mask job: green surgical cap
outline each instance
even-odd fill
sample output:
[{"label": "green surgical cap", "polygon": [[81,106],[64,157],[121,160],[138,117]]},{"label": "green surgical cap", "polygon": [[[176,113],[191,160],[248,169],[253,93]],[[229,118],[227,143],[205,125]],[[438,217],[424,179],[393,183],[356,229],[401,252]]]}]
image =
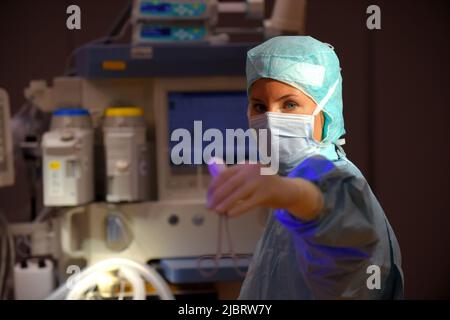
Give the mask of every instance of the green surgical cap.
[{"label": "green surgical cap", "polygon": [[300,90],[313,99],[318,105],[317,111],[324,111],[325,120],[322,143],[336,143],[345,132],[343,114],[342,89],[342,81],[339,60],[332,47],[309,36],[280,36],[272,38],[248,51],[246,67],[247,89],[249,94],[253,83],[260,78],[270,78],[290,85]]}]

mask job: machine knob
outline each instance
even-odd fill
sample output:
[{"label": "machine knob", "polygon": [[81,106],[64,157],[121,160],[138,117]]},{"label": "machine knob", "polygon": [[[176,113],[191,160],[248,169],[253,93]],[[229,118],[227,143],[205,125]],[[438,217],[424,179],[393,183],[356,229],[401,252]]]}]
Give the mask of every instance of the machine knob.
[{"label": "machine knob", "polygon": [[133,240],[133,236],[125,217],[122,213],[112,210],[107,216],[105,221],[106,235],[106,244],[109,249],[116,251],[121,251],[127,248]]}]

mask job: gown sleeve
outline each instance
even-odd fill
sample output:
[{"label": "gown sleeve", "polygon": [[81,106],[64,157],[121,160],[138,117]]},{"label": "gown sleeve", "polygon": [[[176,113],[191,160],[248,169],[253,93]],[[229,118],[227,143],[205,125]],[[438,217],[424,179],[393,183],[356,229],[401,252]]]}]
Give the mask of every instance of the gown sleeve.
[{"label": "gown sleeve", "polygon": [[276,209],[274,213],[279,222],[292,233],[299,259],[305,274],[305,278],[315,297],[323,299],[355,299],[373,298],[374,291],[367,288],[366,282],[368,277],[367,270],[378,243],[383,226],[383,211],[363,176],[355,174],[349,170],[342,170],[332,162],[322,157],[312,157],[305,160],[289,174],[290,178],[304,178],[314,183],[322,191],[324,199],[324,206],[316,219],[311,221],[303,221],[283,209]]}]

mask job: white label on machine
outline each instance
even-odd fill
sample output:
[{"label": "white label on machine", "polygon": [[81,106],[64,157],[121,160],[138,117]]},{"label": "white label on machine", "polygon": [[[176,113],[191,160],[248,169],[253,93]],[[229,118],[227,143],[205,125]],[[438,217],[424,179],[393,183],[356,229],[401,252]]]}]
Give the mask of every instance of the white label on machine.
[{"label": "white label on machine", "polygon": [[65,173],[64,166],[64,162],[62,161],[53,160],[48,162],[48,168],[50,184],[50,191],[49,189],[50,196],[53,196],[58,197],[63,195],[64,193],[64,171]]}]

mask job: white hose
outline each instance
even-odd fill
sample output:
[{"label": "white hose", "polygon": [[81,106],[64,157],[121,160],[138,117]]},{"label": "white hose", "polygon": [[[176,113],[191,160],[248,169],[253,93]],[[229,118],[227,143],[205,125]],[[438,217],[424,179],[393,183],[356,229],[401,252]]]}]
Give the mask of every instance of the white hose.
[{"label": "white hose", "polygon": [[66,284],[64,284],[59,287],[46,298],[46,300],[63,300],[67,294],[69,290]]},{"label": "white hose", "polygon": [[[119,271],[124,277],[132,286],[133,290],[133,300],[145,300],[146,296],[145,283],[138,273],[133,269],[126,267],[123,266],[119,267]],[[77,282],[70,292],[69,292],[65,300],[80,300],[84,297],[85,292],[95,286],[96,282],[101,274],[101,271],[95,271],[81,280]]]},{"label": "white hose", "polygon": [[78,281],[76,281],[74,286],[73,287],[69,292],[66,297],[66,300],[78,300],[82,299],[83,296],[86,291],[92,287],[96,285],[96,279],[98,279],[99,275],[101,272],[96,271],[91,273],[91,274],[84,277],[80,277]]},{"label": "white hose", "polygon": [[133,270],[126,267],[120,267],[120,272],[127,280],[132,286],[133,290],[133,300],[145,300],[146,298],[146,290],[145,283],[142,279],[138,273]]},{"label": "white hose", "polygon": [[81,297],[82,293],[94,284],[99,273],[107,271],[111,271],[111,269],[119,269],[125,277],[129,280],[133,287],[138,293],[133,296],[137,298],[144,296],[145,299],[145,285],[142,289],[143,283],[138,284],[138,277],[141,276],[151,284],[155,289],[161,300],[174,300],[174,297],[164,279],[151,267],[128,259],[118,258],[111,258],[113,259],[104,260],[93,265],[82,271],[76,278],[75,286],[70,290],[66,284],[61,286],[46,299],[51,300],[64,299],[67,295],[67,299],[73,299],[76,297]]}]

